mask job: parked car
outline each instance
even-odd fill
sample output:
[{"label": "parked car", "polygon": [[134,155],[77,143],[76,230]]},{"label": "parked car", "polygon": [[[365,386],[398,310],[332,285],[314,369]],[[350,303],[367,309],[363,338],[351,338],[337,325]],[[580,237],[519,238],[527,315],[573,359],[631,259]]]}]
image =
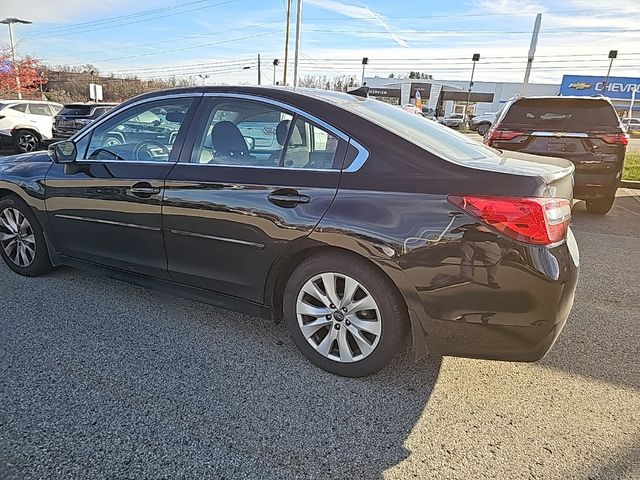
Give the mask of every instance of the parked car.
[{"label": "parked car", "polygon": [[425,103],[422,107],[422,113],[424,117],[429,119],[432,120],[436,120],[436,109],[432,107],[428,107]]},{"label": "parked car", "polygon": [[43,143],[52,139],[52,123],[54,115],[62,109],[62,105],[53,102],[24,100],[0,100],[0,143],[5,146],[13,146],[16,153],[24,153],[38,150]]},{"label": "parked car", "polygon": [[[408,331],[412,333],[417,357],[430,353],[500,360],[535,361],[545,355],[561,332],[572,305],[578,272],[578,251],[570,229],[573,165],[566,160],[550,158],[541,164],[536,157],[490,149],[447,128],[379,101],[329,91],[220,86],[177,89],[141,95],[117,107],[68,140],[56,143],[46,152],[6,157],[0,161],[0,256],[13,271],[35,277],[64,264],[101,271],[128,281],[285,322],[296,345],[309,360],[332,373],[359,377],[377,371],[389,363]],[[239,126],[268,114],[279,114],[275,146],[248,141]],[[113,143],[113,133],[130,129],[136,124],[138,135],[124,136],[125,143]],[[164,120],[162,136],[155,130],[159,113]]]},{"label": "parked car", "polygon": [[66,139],[70,137],[102,115],[115,107],[118,103],[74,103],[65,105],[59,113],[54,118],[53,131],[53,135],[56,140]]},{"label": "parked car", "polygon": [[574,194],[576,198],[586,200],[587,211],[598,214],[605,214],[611,209],[621,179],[628,137],[611,102],[606,97],[520,97],[507,102],[498,119],[485,136],[485,143],[501,150],[509,150],[538,155],[566,158],[576,166]]},{"label": "parked car", "polygon": [[640,132],[640,118],[625,118],[623,119],[622,120],[622,124],[628,133],[633,133]]},{"label": "parked car", "polygon": [[486,113],[480,114],[472,117],[469,122],[469,126],[471,130],[477,131],[481,136],[484,136],[491,126],[495,120],[498,113],[496,112],[488,112]]},{"label": "parked car", "polygon": [[463,114],[452,114],[448,116],[441,119],[440,122],[444,125],[451,128],[457,129],[461,128],[464,118]]}]

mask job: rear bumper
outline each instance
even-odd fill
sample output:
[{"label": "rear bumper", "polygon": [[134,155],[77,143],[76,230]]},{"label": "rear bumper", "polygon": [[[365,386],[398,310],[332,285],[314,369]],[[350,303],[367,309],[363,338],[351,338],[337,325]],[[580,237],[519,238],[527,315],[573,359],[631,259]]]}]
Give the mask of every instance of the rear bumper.
[{"label": "rear bumper", "polygon": [[615,194],[621,180],[621,168],[615,168],[610,171],[602,172],[588,172],[576,170],[574,177],[574,197],[581,200],[609,197]]},{"label": "rear bumper", "polygon": [[[489,267],[477,263],[462,274],[462,265],[441,266],[437,283],[434,276],[428,285],[423,275],[419,282],[412,278],[427,315],[421,322],[429,350],[437,354],[484,359],[515,361],[537,361],[548,352],[563,329],[573,304],[579,269],[579,253],[573,236],[570,232],[567,241],[559,246],[549,248],[515,245],[506,251],[498,263]],[[477,255],[481,247],[488,250],[481,255],[490,256],[490,246],[475,245]]]}]

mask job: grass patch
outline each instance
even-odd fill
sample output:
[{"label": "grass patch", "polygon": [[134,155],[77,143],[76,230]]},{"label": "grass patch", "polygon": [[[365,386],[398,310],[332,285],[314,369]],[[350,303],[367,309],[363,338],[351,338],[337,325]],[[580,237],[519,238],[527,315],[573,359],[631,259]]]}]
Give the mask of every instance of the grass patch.
[{"label": "grass patch", "polygon": [[623,179],[626,180],[636,181],[640,181],[640,151],[634,151],[636,152],[627,153],[625,158],[625,162],[623,174]]}]

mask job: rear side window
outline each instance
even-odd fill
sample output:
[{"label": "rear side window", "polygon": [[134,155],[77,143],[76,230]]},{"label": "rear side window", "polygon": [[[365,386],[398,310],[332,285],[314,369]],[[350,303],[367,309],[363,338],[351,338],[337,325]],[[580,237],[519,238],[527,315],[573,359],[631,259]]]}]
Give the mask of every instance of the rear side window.
[{"label": "rear side window", "polygon": [[52,116],[52,112],[47,104],[30,104],[29,107],[29,113],[31,114],[43,116]]},{"label": "rear side window", "polygon": [[529,130],[533,129],[566,131],[590,129],[601,129],[619,126],[619,120],[616,112],[608,102],[599,100],[588,100],[566,99],[560,97],[552,99],[522,99],[513,103],[500,123],[502,127],[524,127]]},{"label": "rear side window", "polygon": [[88,105],[87,106],[79,105],[70,105],[64,107],[60,113],[62,115],[80,115],[84,116],[86,115],[90,115],[92,106]]},{"label": "rear side window", "polygon": [[492,158],[499,158],[495,151],[466,136],[427,118],[407,112],[402,109],[377,100],[369,100],[350,103],[348,108],[357,114],[383,127],[426,150],[450,161],[457,162],[462,162]]},{"label": "rear side window", "polygon": [[27,105],[25,104],[17,104],[19,105],[14,105],[8,108],[24,113],[26,113],[27,107]]}]

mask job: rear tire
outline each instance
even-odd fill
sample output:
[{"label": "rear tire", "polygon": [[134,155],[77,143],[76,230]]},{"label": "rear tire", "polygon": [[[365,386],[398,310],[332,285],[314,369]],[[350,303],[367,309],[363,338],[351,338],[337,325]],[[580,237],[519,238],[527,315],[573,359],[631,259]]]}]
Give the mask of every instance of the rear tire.
[{"label": "rear tire", "polygon": [[408,331],[408,316],[406,306],[394,284],[370,264],[351,255],[336,253],[322,253],[304,260],[293,272],[286,285],[283,298],[283,307],[285,322],[295,344],[310,361],[324,370],[341,376],[360,377],[372,374],[380,370],[390,362]]},{"label": "rear tire", "polygon": [[21,129],[14,132],[13,137],[13,144],[15,152],[19,154],[23,153],[27,153],[38,150],[41,145],[41,140],[40,136],[36,133],[30,130]]},{"label": "rear tire", "polygon": [[46,244],[42,229],[34,213],[22,200],[13,195],[0,199],[0,255],[10,269],[21,275],[34,277],[42,275],[48,272],[53,268],[49,258]]},{"label": "rear tire", "polygon": [[594,214],[598,214],[603,215],[609,212],[613,205],[615,200],[615,194],[614,196],[589,200],[586,201],[586,207],[587,211]]}]

